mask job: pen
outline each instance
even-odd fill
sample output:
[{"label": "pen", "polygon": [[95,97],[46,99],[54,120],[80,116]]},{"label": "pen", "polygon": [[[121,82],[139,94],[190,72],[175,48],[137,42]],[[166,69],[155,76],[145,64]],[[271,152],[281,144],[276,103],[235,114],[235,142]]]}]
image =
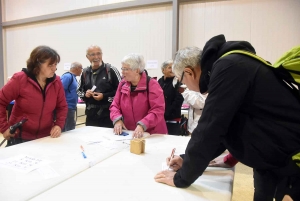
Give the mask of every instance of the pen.
[{"label": "pen", "polygon": [[[173,148],[171,153],[170,160],[170,162],[173,158],[175,153],[176,148]],[[169,168],[170,170],[170,166],[169,164]]]},{"label": "pen", "polygon": [[82,145],[80,147],[82,151],[82,154],[83,158],[87,158],[84,152],[84,149]]}]

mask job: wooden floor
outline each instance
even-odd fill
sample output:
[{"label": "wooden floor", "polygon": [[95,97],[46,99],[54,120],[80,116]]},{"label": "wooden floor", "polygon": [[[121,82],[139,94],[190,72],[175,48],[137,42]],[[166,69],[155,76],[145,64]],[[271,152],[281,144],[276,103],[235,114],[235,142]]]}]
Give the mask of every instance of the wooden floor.
[{"label": "wooden floor", "polygon": [[235,173],[233,189],[233,194],[232,201],[252,201],[253,199],[254,188],[253,185],[253,172],[252,168],[248,167],[241,163],[237,163],[237,164],[235,167]]}]

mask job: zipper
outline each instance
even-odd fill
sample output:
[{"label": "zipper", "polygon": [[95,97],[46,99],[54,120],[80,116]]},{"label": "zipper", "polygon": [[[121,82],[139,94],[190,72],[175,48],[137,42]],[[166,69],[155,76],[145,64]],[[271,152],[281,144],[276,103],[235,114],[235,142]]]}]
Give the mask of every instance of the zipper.
[{"label": "zipper", "polygon": [[[46,88],[44,89],[44,93],[41,87],[40,89],[42,94],[43,99],[43,103],[42,108],[40,115],[39,120],[38,128],[36,132],[36,139],[37,139],[40,128],[41,120],[44,108],[45,102],[45,98]],[[46,85],[45,87],[47,87]]]}]

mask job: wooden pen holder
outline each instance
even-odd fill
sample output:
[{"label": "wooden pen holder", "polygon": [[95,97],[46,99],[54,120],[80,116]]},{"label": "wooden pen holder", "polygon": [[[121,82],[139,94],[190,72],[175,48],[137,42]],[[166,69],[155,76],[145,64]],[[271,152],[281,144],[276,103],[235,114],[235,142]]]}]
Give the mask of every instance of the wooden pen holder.
[{"label": "wooden pen holder", "polygon": [[141,139],[135,138],[137,139],[132,139],[130,142],[130,152],[136,154],[140,154],[145,152],[145,139]]}]

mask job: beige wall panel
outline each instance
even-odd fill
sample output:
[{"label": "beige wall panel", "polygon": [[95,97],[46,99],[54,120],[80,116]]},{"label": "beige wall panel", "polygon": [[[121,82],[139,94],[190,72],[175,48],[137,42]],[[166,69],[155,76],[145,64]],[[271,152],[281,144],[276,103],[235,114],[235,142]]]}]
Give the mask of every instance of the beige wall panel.
[{"label": "beige wall panel", "polygon": [[300,23],[298,22],[300,18],[300,11],[299,13],[300,4],[300,0],[247,0],[219,1],[198,1],[185,3],[180,6],[180,28],[179,47],[182,48],[188,46],[196,46],[203,48],[206,41],[212,37],[219,34],[224,34],[227,40],[245,40],[251,42],[258,54],[267,60],[273,62],[286,51],[292,47],[300,44]]},{"label": "beige wall panel", "polygon": [[253,0],[252,6],[251,25],[251,41],[253,45],[256,49],[257,53],[267,60],[273,63],[285,52],[291,48],[295,46],[300,45],[300,12],[299,13],[300,5],[300,0]]},{"label": "beige wall panel", "polygon": [[90,7],[110,4],[123,2],[132,1],[133,0],[2,0],[2,6],[5,11],[3,14],[3,21],[9,21],[26,18],[55,13]]},{"label": "beige wall panel", "polygon": [[[103,60],[115,66],[120,70],[121,65],[120,61],[127,53],[137,52],[143,54],[146,60],[157,60],[159,64],[171,57],[171,42],[172,10],[172,6],[158,6],[145,9],[136,9],[128,11],[119,12],[115,12],[107,14],[86,16],[82,17],[66,19],[8,28],[5,30],[6,40],[5,48],[6,52],[6,65],[8,77],[14,73],[21,70],[21,68],[26,66],[26,62],[32,49],[39,45],[47,45],[57,50],[61,57],[61,61],[58,67],[57,74],[60,75],[65,72],[63,68],[64,63],[69,63],[75,61],[81,62],[85,66],[89,65],[89,61],[85,57],[87,47],[92,44],[97,44],[101,46],[103,50]],[[151,69],[148,71],[151,76],[162,76],[159,65],[157,69]]]}]

